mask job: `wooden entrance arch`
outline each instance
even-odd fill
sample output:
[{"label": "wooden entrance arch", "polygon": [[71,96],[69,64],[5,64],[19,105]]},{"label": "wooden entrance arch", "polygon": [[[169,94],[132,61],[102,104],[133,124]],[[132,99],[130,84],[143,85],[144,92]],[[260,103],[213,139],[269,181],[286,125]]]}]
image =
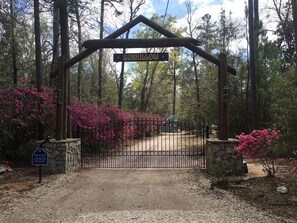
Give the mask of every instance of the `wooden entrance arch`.
[{"label": "wooden entrance arch", "polygon": [[[199,55],[201,57],[218,66],[219,94],[219,121],[218,138],[222,140],[228,139],[229,131],[228,104],[229,91],[227,79],[227,74],[228,72],[236,76],[236,69],[227,64],[227,56],[223,53],[217,58],[198,47],[201,46],[201,42],[192,38],[183,38],[178,36],[145,17],[141,15],[103,39],[88,40],[83,43],[85,50],[67,61],[63,57],[59,58],[59,63],[58,70],[51,74],[51,78],[58,77],[58,84],[56,92],[57,96],[56,136],[56,140],[66,139],[67,135],[67,96],[66,92],[67,80],[65,71],[69,68],[85,58],[99,49],[106,48],[139,48],[162,47],[184,47]],[[142,23],[150,27],[166,37],[168,38],[150,39],[115,39],[140,23]]]}]

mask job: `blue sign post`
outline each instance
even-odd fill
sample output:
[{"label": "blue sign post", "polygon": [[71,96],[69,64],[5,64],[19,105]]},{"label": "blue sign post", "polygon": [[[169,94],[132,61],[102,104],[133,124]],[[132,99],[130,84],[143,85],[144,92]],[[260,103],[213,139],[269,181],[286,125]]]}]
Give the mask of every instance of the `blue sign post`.
[{"label": "blue sign post", "polygon": [[47,165],[48,165],[48,156],[47,152],[43,149],[41,148],[37,148],[32,154],[32,165],[35,165],[39,167],[39,183],[41,183],[41,172],[42,166]]},{"label": "blue sign post", "polygon": [[48,156],[47,152],[43,149],[41,148],[37,148],[32,154],[32,165],[48,165]]}]

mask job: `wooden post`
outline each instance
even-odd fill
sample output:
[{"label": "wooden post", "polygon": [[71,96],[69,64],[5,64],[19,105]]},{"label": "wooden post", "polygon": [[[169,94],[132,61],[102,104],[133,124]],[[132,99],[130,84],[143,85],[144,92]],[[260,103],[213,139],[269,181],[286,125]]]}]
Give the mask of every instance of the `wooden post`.
[{"label": "wooden post", "polygon": [[[61,45],[61,55],[65,57],[66,60],[69,60],[70,56],[69,37],[68,13],[68,1],[66,0],[59,0],[57,4],[58,4],[60,16],[60,23]],[[64,65],[64,84],[63,91],[64,89],[63,95],[64,99],[63,124],[64,128],[63,129],[63,138],[66,139],[68,135],[67,134],[67,128],[70,132],[70,129],[68,125],[70,125],[70,113],[69,109],[70,103],[69,104],[70,96],[70,84],[68,72],[66,65]]]},{"label": "wooden post", "polygon": [[63,86],[62,90],[63,98],[63,139],[66,139],[67,137],[67,117],[68,111],[67,107],[68,101],[68,84],[67,71],[65,70],[65,66],[62,67],[64,67],[63,80]]},{"label": "wooden post", "polygon": [[64,113],[63,115],[64,107],[64,98],[63,94],[65,70],[64,66],[65,62],[65,58],[63,57],[59,57],[58,64],[58,77],[57,81],[56,102],[57,106],[56,115],[56,140],[60,140],[64,139],[63,136],[63,132],[64,126],[63,121]]},{"label": "wooden post", "polygon": [[228,86],[227,69],[227,58],[226,54],[222,53],[219,56],[220,61],[218,74],[219,90],[219,121],[218,138],[221,140],[228,140],[229,134],[229,113],[228,109],[229,105],[229,90]]}]

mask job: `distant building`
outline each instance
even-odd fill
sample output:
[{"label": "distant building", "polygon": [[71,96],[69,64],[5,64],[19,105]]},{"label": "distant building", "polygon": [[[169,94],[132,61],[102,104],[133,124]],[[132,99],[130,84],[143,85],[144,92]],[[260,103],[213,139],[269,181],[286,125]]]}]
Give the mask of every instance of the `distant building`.
[{"label": "distant building", "polygon": [[165,122],[163,127],[163,131],[166,132],[177,132],[178,130],[177,123],[177,119],[175,115],[171,115],[165,118]]}]

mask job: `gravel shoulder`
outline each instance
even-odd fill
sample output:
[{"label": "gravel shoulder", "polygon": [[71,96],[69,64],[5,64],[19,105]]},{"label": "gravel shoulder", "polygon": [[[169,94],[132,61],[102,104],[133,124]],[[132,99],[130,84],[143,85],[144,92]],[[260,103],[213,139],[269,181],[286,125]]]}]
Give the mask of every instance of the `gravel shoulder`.
[{"label": "gravel shoulder", "polygon": [[198,170],[184,169],[86,169],[79,172],[65,175],[49,176],[43,184],[29,191],[21,192],[8,191],[4,190],[0,191],[0,222],[81,222],[206,222],[294,222],[287,219],[277,217],[258,209],[239,199],[230,193],[219,189],[211,190],[209,181]]}]

